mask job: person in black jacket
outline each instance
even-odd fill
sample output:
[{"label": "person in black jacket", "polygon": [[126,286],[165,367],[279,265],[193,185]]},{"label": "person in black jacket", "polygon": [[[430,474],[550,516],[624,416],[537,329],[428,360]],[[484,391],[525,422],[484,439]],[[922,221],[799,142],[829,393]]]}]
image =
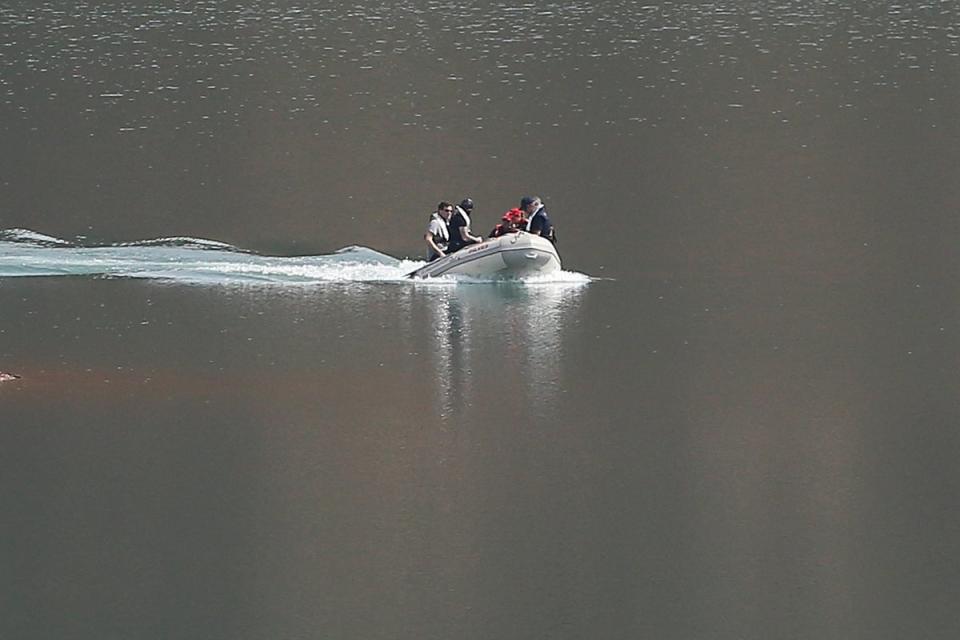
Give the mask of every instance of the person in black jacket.
[{"label": "person in black jacket", "polygon": [[449,228],[450,236],[447,249],[448,254],[452,253],[470,244],[479,243],[483,241],[482,237],[473,234],[470,227],[471,223],[470,216],[474,207],[473,201],[469,198],[465,198],[455,210],[449,221]]},{"label": "person in black jacket", "polygon": [[520,202],[520,208],[524,213],[528,221],[526,228],[528,232],[542,236],[548,239],[552,242],[556,243],[554,227],[544,206],[540,197],[530,196],[524,196]]}]

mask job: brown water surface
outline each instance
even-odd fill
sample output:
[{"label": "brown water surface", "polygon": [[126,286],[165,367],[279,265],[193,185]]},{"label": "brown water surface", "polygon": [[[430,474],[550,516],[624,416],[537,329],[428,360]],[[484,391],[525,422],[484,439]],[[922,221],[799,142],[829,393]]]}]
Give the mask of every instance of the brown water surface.
[{"label": "brown water surface", "polygon": [[[341,4],[159,0],[149,3],[4,2],[0,10],[0,229],[25,229],[84,245],[173,237],[209,238],[267,255],[327,254],[355,244],[400,257],[421,255],[426,216],[439,199],[475,198],[475,224],[485,231],[526,192],[542,195],[558,225],[564,269],[601,279],[584,283],[427,285],[347,279],[313,285],[255,284],[209,275],[201,282],[95,277],[0,277],[0,369],[23,377],[0,384],[0,634],[14,638],[843,638],[954,638],[960,635],[958,558],[960,271],[960,9],[956,3],[763,1],[502,3],[420,2]],[[0,268],[48,268],[57,248],[11,266],[12,244],[0,244]]]}]

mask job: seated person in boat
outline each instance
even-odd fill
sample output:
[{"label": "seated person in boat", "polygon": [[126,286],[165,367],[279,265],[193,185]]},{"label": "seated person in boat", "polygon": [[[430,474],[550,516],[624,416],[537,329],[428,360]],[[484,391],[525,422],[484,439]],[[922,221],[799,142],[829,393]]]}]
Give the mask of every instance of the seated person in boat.
[{"label": "seated person in boat", "polygon": [[548,239],[552,242],[556,244],[556,237],[555,230],[544,205],[541,198],[536,196],[524,196],[520,202],[520,208],[524,213],[527,219],[525,230],[533,234],[539,235]]},{"label": "seated person in boat", "polygon": [[474,204],[470,198],[465,198],[456,208],[450,219],[449,227],[450,235],[447,253],[452,253],[468,245],[482,242],[483,238],[472,233],[470,216],[472,215]]},{"label": "seated person in boat", "polygon": [[508,233],[513,233],[521,230],[526,227],[527,221],[524,217],[522,211],[518,208],[514,208],[506,212],[502,217],[502,222],[496,225],[489,235],[490,238],[498,237]]},{"label": "seated person in boat", "polygon": [[449,236],[449,220],[453,210],[453,204],[442,200],[437,207],[437,211],[431,214],[426,232],[424,238],[428,246],[428,261],[432,261],[445,255],[448,246]]}]

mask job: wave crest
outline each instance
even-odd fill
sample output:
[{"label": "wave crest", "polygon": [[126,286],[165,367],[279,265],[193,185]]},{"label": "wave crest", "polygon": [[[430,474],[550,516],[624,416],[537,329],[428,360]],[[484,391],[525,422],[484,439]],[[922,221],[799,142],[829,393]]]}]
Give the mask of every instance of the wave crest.
[{"label": "wave crest", "polygon": [[60,247],[75,246],[75,243],[65,240],[43,234],[27,229],[13,228],[15,229],[0,230],[0,241],[14,243],[41,246],[47,247],[56,246]]}]

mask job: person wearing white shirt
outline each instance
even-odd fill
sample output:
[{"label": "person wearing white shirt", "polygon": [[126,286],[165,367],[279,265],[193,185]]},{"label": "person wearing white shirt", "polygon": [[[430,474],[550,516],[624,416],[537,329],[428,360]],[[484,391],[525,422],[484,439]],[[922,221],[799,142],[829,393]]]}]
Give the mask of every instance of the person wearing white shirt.
[{"label": "person wearing white shirt", "polygon": [[431,214],[427,229],[424,238],[428,246],[428,261],[432,261],[445,255],[449,241],[449,220],[453,210],[453,205],[445,201],[441,201],[437,207],[437,211]]}]

